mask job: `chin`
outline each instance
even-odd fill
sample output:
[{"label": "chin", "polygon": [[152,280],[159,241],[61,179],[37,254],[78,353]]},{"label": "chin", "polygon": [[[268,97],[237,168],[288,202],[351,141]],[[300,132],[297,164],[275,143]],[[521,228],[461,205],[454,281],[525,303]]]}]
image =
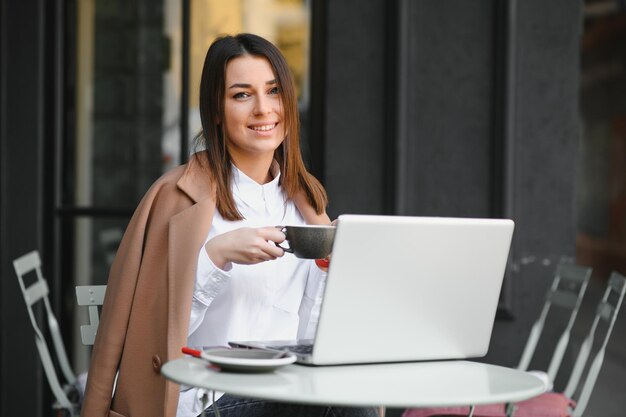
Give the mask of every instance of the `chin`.
[{"label": "chin", "polygon": [[259,152],[264,152],[275,151],[283,142],[283,140],[273,139],[268,139],[258,140],[257,138],[256,143],[251,144],[250,148],[256,149]]}]

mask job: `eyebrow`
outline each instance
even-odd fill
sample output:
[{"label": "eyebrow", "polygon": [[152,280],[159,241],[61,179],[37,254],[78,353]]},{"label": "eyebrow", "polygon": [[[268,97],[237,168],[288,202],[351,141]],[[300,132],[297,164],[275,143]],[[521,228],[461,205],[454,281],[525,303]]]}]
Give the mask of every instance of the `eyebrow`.
[{"label": "eyebrow", "polygon": [[[235,83],[229,87],[229,89],[236,88],[250,88],[252,87],[251,84],[243,83]],[[265,85],[272,85],[277,84],[276,78],[272,80],[266,81]]]}]

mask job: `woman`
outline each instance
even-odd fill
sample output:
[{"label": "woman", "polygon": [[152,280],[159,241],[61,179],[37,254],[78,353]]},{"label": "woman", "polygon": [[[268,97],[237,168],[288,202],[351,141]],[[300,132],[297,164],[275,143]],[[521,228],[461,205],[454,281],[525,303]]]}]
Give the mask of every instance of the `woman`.
[{"label": "woman", "polygon": [[[306,171],[300,154],[298,112],[293,80],[283,57],[271,43],[255,35],[242,34],[218,39],[210,47],[205,60],[200,89],[200,110],[203,129],[198,138],[206,150],[193,155],[188,163],[165,174],[146,193],[130,222],[111,269],[98,333],[93,351],[82,413],[84,417],[101,416],[196,416],[202,412],[200,393],[194,388],[181,387],[164,379],[158,372],[162,363],[180,356],[181,346],[195,347],[225,345],[229,340],[288,339],[311,336],[315,328],[325,273],[316,267],[313,261],[287,256],[276,245],[286,237],[274,226],[280,224],[327,224],[331,222],[325,212],[326,194],[320,183]],[[224,395],[215,404],[224,410],[222,415],[374,415],[374,410],[367,410],[290,405],[242,399]]]}]

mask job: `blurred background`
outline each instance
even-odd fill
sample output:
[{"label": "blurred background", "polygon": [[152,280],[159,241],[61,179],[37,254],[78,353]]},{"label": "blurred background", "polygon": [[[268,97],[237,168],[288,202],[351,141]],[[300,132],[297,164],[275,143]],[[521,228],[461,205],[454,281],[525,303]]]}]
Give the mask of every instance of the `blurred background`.
[{"label": "blurred background", "polygon": [[[515,366],[531,325],[538,315],[558,261],[565,257],[595,268],[591,285],[563,367],[570,368],[611,270],[626,274],[626,2],[622,0],[472,0],[365,0],[3,0],[0,4],[0,369],[0,415],[51,416],[52,397],[37,359],[28,318],[10,261],[35,248],[41,253],[53,304],[74,369],[80,373],[88,368],[90,349],[80,343],[79,325],[88,322],[86,309],[76,307],[75,285],[106,284],[109,267],[133,209],[152,182],[165,171],[186,161],[199,131],[198,98],[199,79],[207,47],[218,35],[251,32],[266,37],[284,52],[297,83],[305,160],[310,170],[327,186],[331,218],[347,213],[513,218],[516,229],[487,362]],[[626,404],[619,382],[626,382],[626,320],[621,313],[607,352],[606,362],[586,414],[592,417],[622,417]],[[545,367],[557,336],[548,334],[544,355],[540,350],[535,367]]]}]

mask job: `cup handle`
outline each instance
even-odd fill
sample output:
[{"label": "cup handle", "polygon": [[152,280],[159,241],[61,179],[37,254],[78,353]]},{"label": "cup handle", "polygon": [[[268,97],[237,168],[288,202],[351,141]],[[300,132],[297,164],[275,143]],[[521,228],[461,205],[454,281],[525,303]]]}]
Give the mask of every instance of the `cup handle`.
[{"label": "cup handle", "polygon": [[[289,247],[284,247],[279,244],[280,243],[275,243],[276,246],[282,249],[286,252],[288,253],[292,253],[295,251]],[[284,234],[286,234],[286,227],[284,226],[274,226],[277,228]]]}]

